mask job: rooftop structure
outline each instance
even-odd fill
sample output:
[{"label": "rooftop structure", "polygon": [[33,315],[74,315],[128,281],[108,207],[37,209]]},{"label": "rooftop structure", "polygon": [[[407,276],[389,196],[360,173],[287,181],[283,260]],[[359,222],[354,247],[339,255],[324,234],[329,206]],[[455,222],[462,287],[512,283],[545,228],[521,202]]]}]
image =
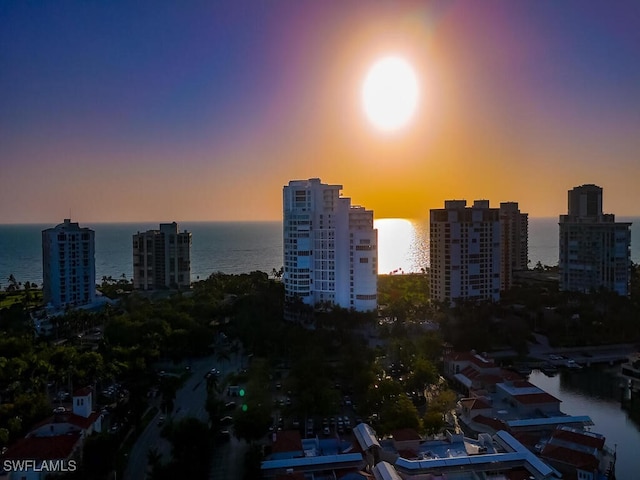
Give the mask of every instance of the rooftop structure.
[{"label": "rooftop structure", "polygon": [[501,235],[499,213],[499,209],[489,207],[489,200],[475,200],[472,207],[466,207],[466,200],[446,200],[443,209],[431,209],[430,214],[430,272],[432,298],[444,302],[455,302],[459,300],[498,300],[500,291],[500,241]]},{"label": "rooftop structure", "polygon": [[148,290],[172,288],[189,289],[191,280],[190,263],[192,236],[189,231],[179,232],[177,222],[160,224],[159,230],[149,230],[145,232],[139,232],[133,235],[133,274],[134,288],[142,290]]},{"label": "rooftop structure", "polygon": [[69,219],[65,219],[63,223],[56,226],[42,231],[43,273],[43,299],[45,304],[49,304],[56,308],[84,305],[92,303],[95,299],[95,232],[88,228],[79,226],[78,222],[73,222]]},{"label": "rooftop structure", "polygon": [[100,432],[102,428],[102,414],[92,411],[92,390],[88,388],[74,392],[71,412],[56,413],[51,417],[35,426],[25,437],[9,447],[3,456],[3,460],[34,460],[33,464],[26,466],[24,471],[19,472],[19,478],[39,479],[44,478],[49,472],[42,464],[47,461],[66,461],[68,466],[70,460],[79,461],[81,457],[81,452],[85,439],[94,432]]},{"label": "rooftop structure", "polygon": [[292,180],[283,189],[284,282],[286,299],[289,304],[299,300],[310,306],[330,304],[358,311],[374,311],[377,305],[377,231],[373,227],[373,212],[362,207],[352,206],[349,198],[341,197],[342,186],[321,183],[320,179]]},{"label": "rooftop structure", "polygon": [[615,454],[605,447],[605,439],[602,435],[562,426],[557,428],[539,450],[542,458],[563,473],[576,476],[582,480],[592,480],[600,478],[600,472],[606,471],[615,460]]},{"label": "rooftop structure", "polygon": [[631,240],[630,227],[631,223],[615,222],[615,215],[602,213],[602,188],[592,184],[572,188],[568,193],[568,214],[560,216],[559,227],[559,250],[560,286],[562,290],[588,293],[593,290],[604,288],[625,296],[629,294],[630,268],[630,244]]},{"label": "rooftop structure", "polygon": [[314,475],[321,479],[326,474],[331,478],[335,478],[336,471],[342,474],[346,472],[357,472],[364,467],[363,454],[353,451],[351,443],[334,438],[326,439],[311,438],[302,440],[298,431],[281,431],[274,434],[272,440],[272,452],[262,464],[261,470],[264,478],[269,479],[277,479],[281,477],[290,478],[295,475]]},{"label": "rooftop structure", "polygon": [[505,291],[509,289],[513,286],[513,272],[520,271],[528,269],[528,214],[520,212],[517,202],[502,202],[499,209],[501,244],[500,250],[501,254],[500,275],[501,290]]},{"label": "rooftop structure", "polygon": [[[395,480],[399,478],[421,478],[440,479],[455,478],[461,480],[474,480],[478,478],[499,479],[520,478],[541,480],[561,478],[559,472],[537,457],[507,432],[501,431],[494,435],[480,434],[477,440],[448,432],[442,440],[421,441],[409,458],[404,451],[398,451],[391,440],[382,442],[381,447],[374,447],[372,440],[366,443],[379,450],[376,456],[379,460],[373,469],[375,479]],[[360,446],[365,449],[366,444]]]}]

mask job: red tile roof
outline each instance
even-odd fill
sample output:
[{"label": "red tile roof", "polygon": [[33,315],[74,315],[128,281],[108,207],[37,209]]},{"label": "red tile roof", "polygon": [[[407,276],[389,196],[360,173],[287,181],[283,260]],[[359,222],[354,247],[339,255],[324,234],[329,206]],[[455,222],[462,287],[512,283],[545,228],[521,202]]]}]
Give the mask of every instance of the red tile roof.
[{"label": "red tile roof", "polygon": [[68,412],[56,414],[41,422],[35,425],[32,430],[35,430],[45,425],[59,423],[68,423],[76,426],[82,429],[86,430],[100,417],[100,413],[94,412],[87,418]]},{"label": "red tile roof", "polygon": [[528,432],[515,432],[511,435],[523,445],[531,450],[535,447],[536,444],[540,443],[541,435]]},{"label": "red tile roof", "polygon": [[408,428],[396,430],[391,433],[393,437],[394,441],[416,441],[422,440],[420,436],[414,429]]},{"label": "red tile roof", "polygon": [[91,387],[84,387],[74,391],[73,396],[86,396],[92,393],[92,391],[93,391]]},{"label": "red tile roof", "polygon": [[490,368],[495,367],[495,363],[493,359],[485,358],[480,355],[469,352],[453,352],[447,356],[445,360],[454,361],[467,361],[471,362],[480,367],[485,368]]},{"label": "red tile roof", "polygon": [[480,375],[480,372],[479,372],[471,366],[467,366],[467,367],[463,369],[460,373],[470,379],[473,379]]},{"label": "red tile roof", "polygon": [[481,382],[486,385],[495,385],[495,384],[503,382],[503,378],[501,376],[492,374],[484,374],[477,377],[477,380]]},{"label": "red tile roof", "polygon": [[517,381],[522,380],[522,375],[521,375],[516,372],[510,370],[502,369],[500,373],[501,377],[507,382],[512,381]]},{"label": "red tile roof", "polygon": [[547,444],[541,453],[540,457],[570,465],[585,470],[590,470],[592,471],[598,468],[599,462],[596,457],[587,453],[556,445]]},{"label": "red tile roof", "polygon": [[462,405],[470,410],[485,409],[490,409],[491,405],[482,399],[480,398],[466,398],[461,400]]},{"label": "red tile roof", "polygon": [[75,414],[68,414],[67,422],[86,430],[100,417],[100,413],[94,411],[90,416],[86,418]]},{"label": "red tile roof", "polygon": [[605,438],[600,436],[596,436],[592,434],[578,432],[562,429],[556,429],[552,434],[552,439],[557,439],[572,443],[602,450],[605,444]]},{"label": "red tile roof", "polygon": [[297,430],[286,430],[275,433],[277,434],[272,446],[272,452],[274,453],[303,451],[303,449],[300,434]]},{"label": "red tile roof", "polygon": [[21,439],[8,449],[4,456],[7,459],[24,459],[47,460],[67,459],[73,451],[80,438],[80,432],[73,432],[63,435],[43,437],[29,437]]},{"label": "red tile roof", "polygon": [[398,450],[398,455],[402,458],[410,460],[414,460],[419,458],[418,455],[417,451],[410,449],[402,449]]},{"label": "red tile roof", "polygon": [[503,421],[496,418],[490,418],[483,415],[478,415],[473,417],[473,421],[479,423],[483,424],[488,426],[497,432],[501,430],[509,431],[508,425]]}]

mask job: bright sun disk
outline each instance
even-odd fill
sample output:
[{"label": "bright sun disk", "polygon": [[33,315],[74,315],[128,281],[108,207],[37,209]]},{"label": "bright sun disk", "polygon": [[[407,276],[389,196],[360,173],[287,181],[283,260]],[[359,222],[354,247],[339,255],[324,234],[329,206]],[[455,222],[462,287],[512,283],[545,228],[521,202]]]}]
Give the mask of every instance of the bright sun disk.
[{"label": "bright sun disk", "polygon": [[362,88],[362,97],[364,109],[367,117],[375,127],[385,131],[394,131],[407,124],[415,112],[418,102],[419,93],[417,77],[411,65],[405,60],[399,57],[386,57],[377,61],[368,72]]}]

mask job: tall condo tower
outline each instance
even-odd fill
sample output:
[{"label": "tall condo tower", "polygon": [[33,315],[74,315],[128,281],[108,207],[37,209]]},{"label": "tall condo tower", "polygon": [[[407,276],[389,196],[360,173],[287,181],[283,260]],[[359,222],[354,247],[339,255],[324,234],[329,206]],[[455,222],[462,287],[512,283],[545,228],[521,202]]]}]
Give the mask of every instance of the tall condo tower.
[{"label": "tall condo tower", "polygon": [[560,215],[559,224],[559,254],[560,286],[562,290],[569,291],[588,292],[602,288],[614,291],[623,296],[629,295],[630,269],[630,246],[631,238],[630,229],[631,223],[615,222],[615,214],[603,214],[602,188],[591,183],[573,188],[568,193],[568,215]]},{"label": "tall condo tower", "polygon": [[342,186],[324,184],[317,178],[291,181],[283,189],[283,209],[284,281],[286,301],[290,302],[298,298],[308,305],[331,304],[358,311],[376,310],[377,305],[377,231],[373,227],[373,212],[362,207],[351,205],[351,200],[340,196]]},{"label": "tall condo tower", "polygon": [[145,232],[139,232],[133,235],[133,257],[134,273],[133,277],[135,289],[148,290],[172,288],[190,288],[190,259],[192,239],[192,234],[187,231],[179,232],[177,222],[172,223],[160,224],[159,230],[149,230]]},{"label": "tall condo tower", "polygon": [[471,208],[466,206],[466,200],[446,200],[443,209],[430,209],[430,277],[432,297],[437,300],[454,303],[458,300],[498,300],[500,293],[501,258],[500,247],[501,230],[500,223],[500,212],[498,208],[489,208],[489,200],[476,200]]},{"label": "tall condo tower", "polygon": [[81,228],[78,223],[73,222],[69,219],[64,219],[64,222],[53,228],[42,230],[43,272],[43,291],[44,303],[58,308],[92,303],[95,299],[95,232],[88,228]]},{"label": "tall condo tower", "polygon": [[528,214],[520,212],[517,202],[501,202],[499,211],[501,235],[501,268],[500,273],[501,291],[505,291],[512,287],[513,283],[513,271],[528,270]]}]

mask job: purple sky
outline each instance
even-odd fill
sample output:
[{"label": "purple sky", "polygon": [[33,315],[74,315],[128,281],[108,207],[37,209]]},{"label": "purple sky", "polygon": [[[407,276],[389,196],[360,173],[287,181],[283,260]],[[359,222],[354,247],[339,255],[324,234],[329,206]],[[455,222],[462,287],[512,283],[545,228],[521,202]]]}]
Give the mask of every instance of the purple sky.
[{"label": "purple sky", "polygon": [[[533,216],[554,216],[566,212],[566,191],[576,185],[595,182],[604,188],[605,211],[623,215],[640,213],[640,1],[559,1],[554,0],[469,2],[309,1],[36,1],[8,0],[0,3],[0,223],[41,222],[54,224],[70,214],[78,221],[243,220],[280,219],[282,186],[292,178],[320,177],[326,182],[343,184],[345,194],[376,212],[376,217],[428,217],[428,209],[440,207],[445,198],[488,198],[493,202],[513,200]],[[412,125],[398,135],[384,135],[370,127],[359,105],[361,84],[367,69],[378,57],[391,53],[403,56],[416,67],[422,89],[420,111]]]}]

